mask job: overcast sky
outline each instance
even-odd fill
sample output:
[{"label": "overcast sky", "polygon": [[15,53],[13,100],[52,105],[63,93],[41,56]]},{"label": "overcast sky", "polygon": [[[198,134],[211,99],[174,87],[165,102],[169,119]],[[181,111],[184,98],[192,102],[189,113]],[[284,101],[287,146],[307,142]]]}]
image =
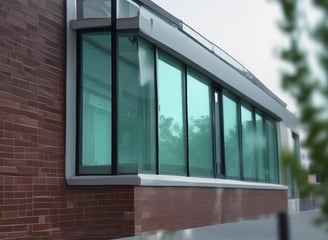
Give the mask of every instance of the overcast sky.
[{"label": "overcast sky", "polygon": [[272,1],[264,0],[163,0],[152,0],[156,3],[189,25],[208,39],[213,42],[231,55],[248,69],[278,96],[287,103],[288,109],[294,112],[296,109],[295,105],[289,96],[280,89],[280,71],[284,66],[279,58],[274,53],[281,47],[287,44],[287,40],[279,30],[276,24],[281,17],[280,6]]}]

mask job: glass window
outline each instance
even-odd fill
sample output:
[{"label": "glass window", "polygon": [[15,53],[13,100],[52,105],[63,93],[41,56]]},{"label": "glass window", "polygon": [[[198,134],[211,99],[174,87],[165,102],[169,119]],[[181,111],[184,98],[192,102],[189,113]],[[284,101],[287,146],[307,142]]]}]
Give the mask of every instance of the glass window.
[{"label": "glass window", "polygon": [[118,138],[118,173],[155,172],[156,168],[155,143],[156,143],[155,130],[155,99],[154,76],[154,49],[151,45],[136,36],[123,36],[119,38],[119,74],[119,89],[118,93],[119,103]]},{"label": "glass window", "polygon": [[[78,0],[77,3],[78,14],[78,18],[110,18],[111,14],[111,0]],[[118,0],[117,3],[117,18],[125,18],[134,17],[138,15],[139,10],[139,6],[132,0]]]},{"label": "glass window", "polygon": [[264,126],[263,117],[260,113],[256,113],[255,115],[256,127],[256,142],[255,140],[256,154],[257,163],[258,169],[257,167],[258,180],[262,182],[265,182],[267,173],[266,172],[266,156],[265,158],[266,140],[264,134]]},{"label": "glass window", "polygon": [[237,104],[235,100],[227,94],[223,94],[223,118],[224,130],[223,128],[224,134],[224,143],[225,165],[226,175],[227,177],[240,178],[240,163],[239,144],[239,140],[237,108]]},{"label": "glass window", "polygon": [[242,148],[243,170],[243,176],[245,179],[256,180],[256,171],[255,150],[255,146],[254,142],[255,132],[253,118],[252,114],[251,107],[245,104],[241,104],[241,109],[242,139]]},{"label": "glass window", "polygon": [[77,3],[77,9],[81,11],[78,17],[81,18],[106,18],[111,16],[111,0],[78,0]]},{"label": "glass window", "polygon": [[267,151],[268,156],[269,172],[269,182],[273,183],[277,183],[278,181],[278,165],[277,146],[277,136],[276,125],[274,121],[270,119],[266,119],[265,124],[266,122]]},{"label": "glass window", "polygon": [[159,146],[159,152],[160,172],[170,174],[186,175],[185,146],[185,140],[184,135],[185,127],[183,109],[183,82],[184,76],[183,65],[174,59],[162,53],[159,53],[158,62],[158,98]]},{"label": "glass window", "polygon": [[78,110],[79,114],[79,138],[78,150],[79,160],[78,169],[80,174],[107,174],[111,172],[110,168],[111,164],[111,54],[110,50],[111,44],[109,32],[96,32],[92,33],[84,33],[80,35],[80,72],[78,82],[79,101],[80,105]]},{"label": "glass window", "polygon": [[[299,196],[299,191],[296,182],[291,175],[290,170],[288,172],[288,191],[289,197],[294,198],[300,197]],[[296,157],[299,162],[300,160],[300,144],[299,137],[296,133],[292,132],[293,145],[293,149]]]},{"label": "glass window", "polygon": [[208,85],[208,79],[192,70],[188,70],[187,80],[188,112],[188,133],[189,155],[189,161],[190,175],[195,176],[213,176],[213,168],[212,145],[212,134],[210,110],[210,89]]}]

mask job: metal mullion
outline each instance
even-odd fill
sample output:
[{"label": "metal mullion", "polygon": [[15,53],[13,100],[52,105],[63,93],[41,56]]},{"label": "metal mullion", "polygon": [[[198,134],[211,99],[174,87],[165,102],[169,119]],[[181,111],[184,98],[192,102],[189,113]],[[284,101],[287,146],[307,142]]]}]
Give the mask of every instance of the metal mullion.
[{"label": "metal mullion", "polygon": [[280,181],[280,169],[279,152],[279,147],[278,136],[279,138],[278,132],[279,130],[277,125],[277,121],[273,119],[273,122],[275,130],[274,133],[275,131],[275,147],[276,145],[275,149],[276,159],[275,157],[276,163],[276,169],[277,167],[276,178],[277,176],[276,183],[278,183],[279,185]]},{"label": "metal mullion", "polygon": [[220,133],[220,147],[221,165],[221,173],[226,179],[226,166],[225,161],[226,161],[225,157],[224,144],[224,131],[223,106],[223,96],[222,91],[218,91],[219,95],[218,97],[219,101],[219,117],[220,123],[219,121]]},{"label": "metal mullion", "polygon": [[256,119],[256,108],[254,107],[252,107],[252,112],[253,130],[253,143],[254,147],[253,149],[254,153],[255,169],[255,181],[258,182],[259,182],[258,170],[259,168],[257,152],[257,147],[258,145],[256,144],[257,136]]},{"label": "metal mullion", "polygon": [[156,174],[160,174],[160,170],[159,153],[159,118],[158,120],[159,115],[158,113],[159,109],[158,102],[159,104],[158,93],[158,49],[154,47],[154,65],[155,79],[154,83],[155,93],[155,133],[156,137],[155,146],[156,155],[155,153],[156,159]]},{"label": "metal mullion", "polygon": [[210,87],[209,92],[210,110],[211,118],[210,116],[211,122],[212,142],[212,158],[214,173],[214,177],[216,177],[216,178],[220,175],[217,162],[217,144],[218,144],[216,140],[217,135],[215,134],[217,133],[216,128],[217,121],[215,114],[216,113],[215,108],[215,96],[216,92],[213,88],[213,83],[211,80],[209,86]]},{"label": "metal mullion", "polygon": [[118,48],[117,39],[117,10],[116,6],[117,0],[111,0],[111,44],[112,58],[111,65],[112,75],[111,73],[112,81],[112,119],[112,141],[111,145],[112,151],[112,174],[115,175],[117,174],[118,156],[118,98],[118,71],[118,59],[117,46]]},{"label": "metal mullion", "polygon": [[236,99],[237,111],[237,125],[238,139],[239,149],[238,147],[239,154],[240,172],[240,179],[243,180],[244,180],[243,157],[243,152],[242,139],[243,135],[242,130],[241,111],[241,103],[240,99]]},{"label": "metal mullion", "polygon": [[77,32],[77,39],[76,37],[77,45],[77,51],[76,58],[77,66],[76,87],[76,110],[77,108],[76,115],[77,122],[76,127],[76,143],[77,141],[76,148],[76,158],[77,160],[75,166],[75,170],[77,174],[80,174],[80,170],[82,161],[81,157],[82,139],[82,120],[83,112],[82,114],[83,109],[81,105],[81,85],[82,87],[81,81],[82,55],[81,50],[82,52],[82,34],[81,32]]},{"label": "metal mullion", "polygon": [[264,164],[265,168],[265,170],[267,174],[265,174],[265,180],[266,182],[270,182],[270,177],[269,160],[269,152],[268,150],[269,146],[267,134],[268,134],[268,129],[266,125],[267,118],[265,114],[263,114],[263,129],[265,141],[265,158],[266,160]]},{"label": "metal mullion", "polygon": [[184,63],[183,69],[185,70],[183,72],[182,85],[183,109],[183,119],[185,123],[184,125],[185,125],[183,129],[184,130],[184,134],[183,135],[185,139],[184,145],[185,151],[185,159],[187,174],[187,176],[190,176],[190,171],[189,152],[189,136],[188,129],[189,131],[188,122],[188,102],[187,83],[187,67]]}]

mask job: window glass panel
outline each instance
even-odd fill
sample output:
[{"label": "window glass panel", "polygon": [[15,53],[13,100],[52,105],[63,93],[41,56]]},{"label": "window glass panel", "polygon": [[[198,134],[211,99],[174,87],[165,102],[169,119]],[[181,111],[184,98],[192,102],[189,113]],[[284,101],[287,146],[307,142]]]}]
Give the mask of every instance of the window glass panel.
[{"label": "window glass panel", "polygon": [[80,141],[79,142],[79,174],[87,173],[89,174],[93,173],[100,174],[110,173],[111,157],[111,72],[110,33],[100,32],[98,33],[85,33],[81,35],[81,60],[80,85],[79,134]]},{"label": "window glass panel", "polygon": [[253,118],[252,115],[252,111],[251,111],[249,106],[248,106],[244,104],[241,107],[241,112],[242,134],[242,148],[243,170],[243,177],[246,179],[256,180],[256,168],[254,139],[255,135]]},{"label": "window glass panel", "polygon": [[158,94],[159,138],[159,152],[160,172],[162,173],[186,175],[185,147],[184,128],[185,128],[183,110],[183,65],[172,58],[161,53],[160,52],[158,62]]},{"label": "window glass panel", "polygon": [[[288,189],[289,197],[294,198],[300,197],[299,196],[298,191],[299,193],[298,187],[295,180],[291,175],[289,168],[288,171]],[[292,135],[293,143],[293,149],[296,157],[299,162],[300,160],[300,147],[299,136],[295,133],[293,131]]]},{"label": "window glass panel", "polygon": [[154,172],[156,163],[155,159],[155,105],[154,72],[154,51],[152,46],[136,36],[123,36],[119,38],[119,103],[118,140],[119,150],[118,173]]},{"label": "window glass panel", "polygon": [[134,17],[138,15],[139,11],[139,6],[132,0],[118,0],[117,3],[117,17],[120,18],[125,18]]},{"label": "window glass panel", "polygon": [[189,162],[190,174],[196,176],[213,176],[213,168],[212,145],[212,135],[210,111],[210,89],[207,83],[208,81],[206,78],[191,70],[188,70],[187,82],[188,110],[188,126]]},{"label": "window glass panel", "polygon": [[266,159],[265,154],[266,142],[264,134],[264,126],[263,117],[258,113],[255,114],[256,124],[256,140],[255,144],[256,148],[256,156],[258,167],[258,180],[262,182],[265,182],[266,178]]},{"label": "window glass panel", "polygon": [[77,2],[78,6],[77,9],[81,11],[79,18],[106,18],[111,16],[111,0],[78,0]]},{"label": "window glass panel", "polygon": [[224,132],[224,145],[225,161],[226,173],[227,177],[240,178],[240,167],[239,144],[239,135],[238,131],[237,110],[237,103],[230,97],[226,93],[223,96],[223,110]]},{"label": "window glass panel", "polygon": [[269,171],[269,181],[275,184],[278,180],[278,165],[277,146],[277,137],[276,126],[274,121],[270,119],[266,119],[267,137],[267,151],[268,155]]},{"label": "window glass panel", "polygon": [[[110,18],[111,16],[111,0],[77,0],[78,18]],[[133,17],[137,16],[139,11],[139,7],[137,3],[136,3],[132,0],[117,0],[117,18],[126,18]]]}]

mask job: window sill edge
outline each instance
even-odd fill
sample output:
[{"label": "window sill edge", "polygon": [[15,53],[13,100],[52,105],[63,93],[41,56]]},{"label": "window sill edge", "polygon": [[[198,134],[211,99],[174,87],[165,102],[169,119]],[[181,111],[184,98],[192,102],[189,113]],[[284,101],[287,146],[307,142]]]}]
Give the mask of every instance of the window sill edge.
[{"label": "window sill edge", "polygon": [[284,185],[268,183],[251,182],[245,181],[226,179],[216,179],[196,177],[188,177],[165,175],[142,174],[130,175],[106,176],[73,176],[65,180],[69,186],[86,186],[125,185],[132,186],[175,187],[200,187],[217,188],[252,189],[275,190],[286,190],[287,192],[288,187]]}]

